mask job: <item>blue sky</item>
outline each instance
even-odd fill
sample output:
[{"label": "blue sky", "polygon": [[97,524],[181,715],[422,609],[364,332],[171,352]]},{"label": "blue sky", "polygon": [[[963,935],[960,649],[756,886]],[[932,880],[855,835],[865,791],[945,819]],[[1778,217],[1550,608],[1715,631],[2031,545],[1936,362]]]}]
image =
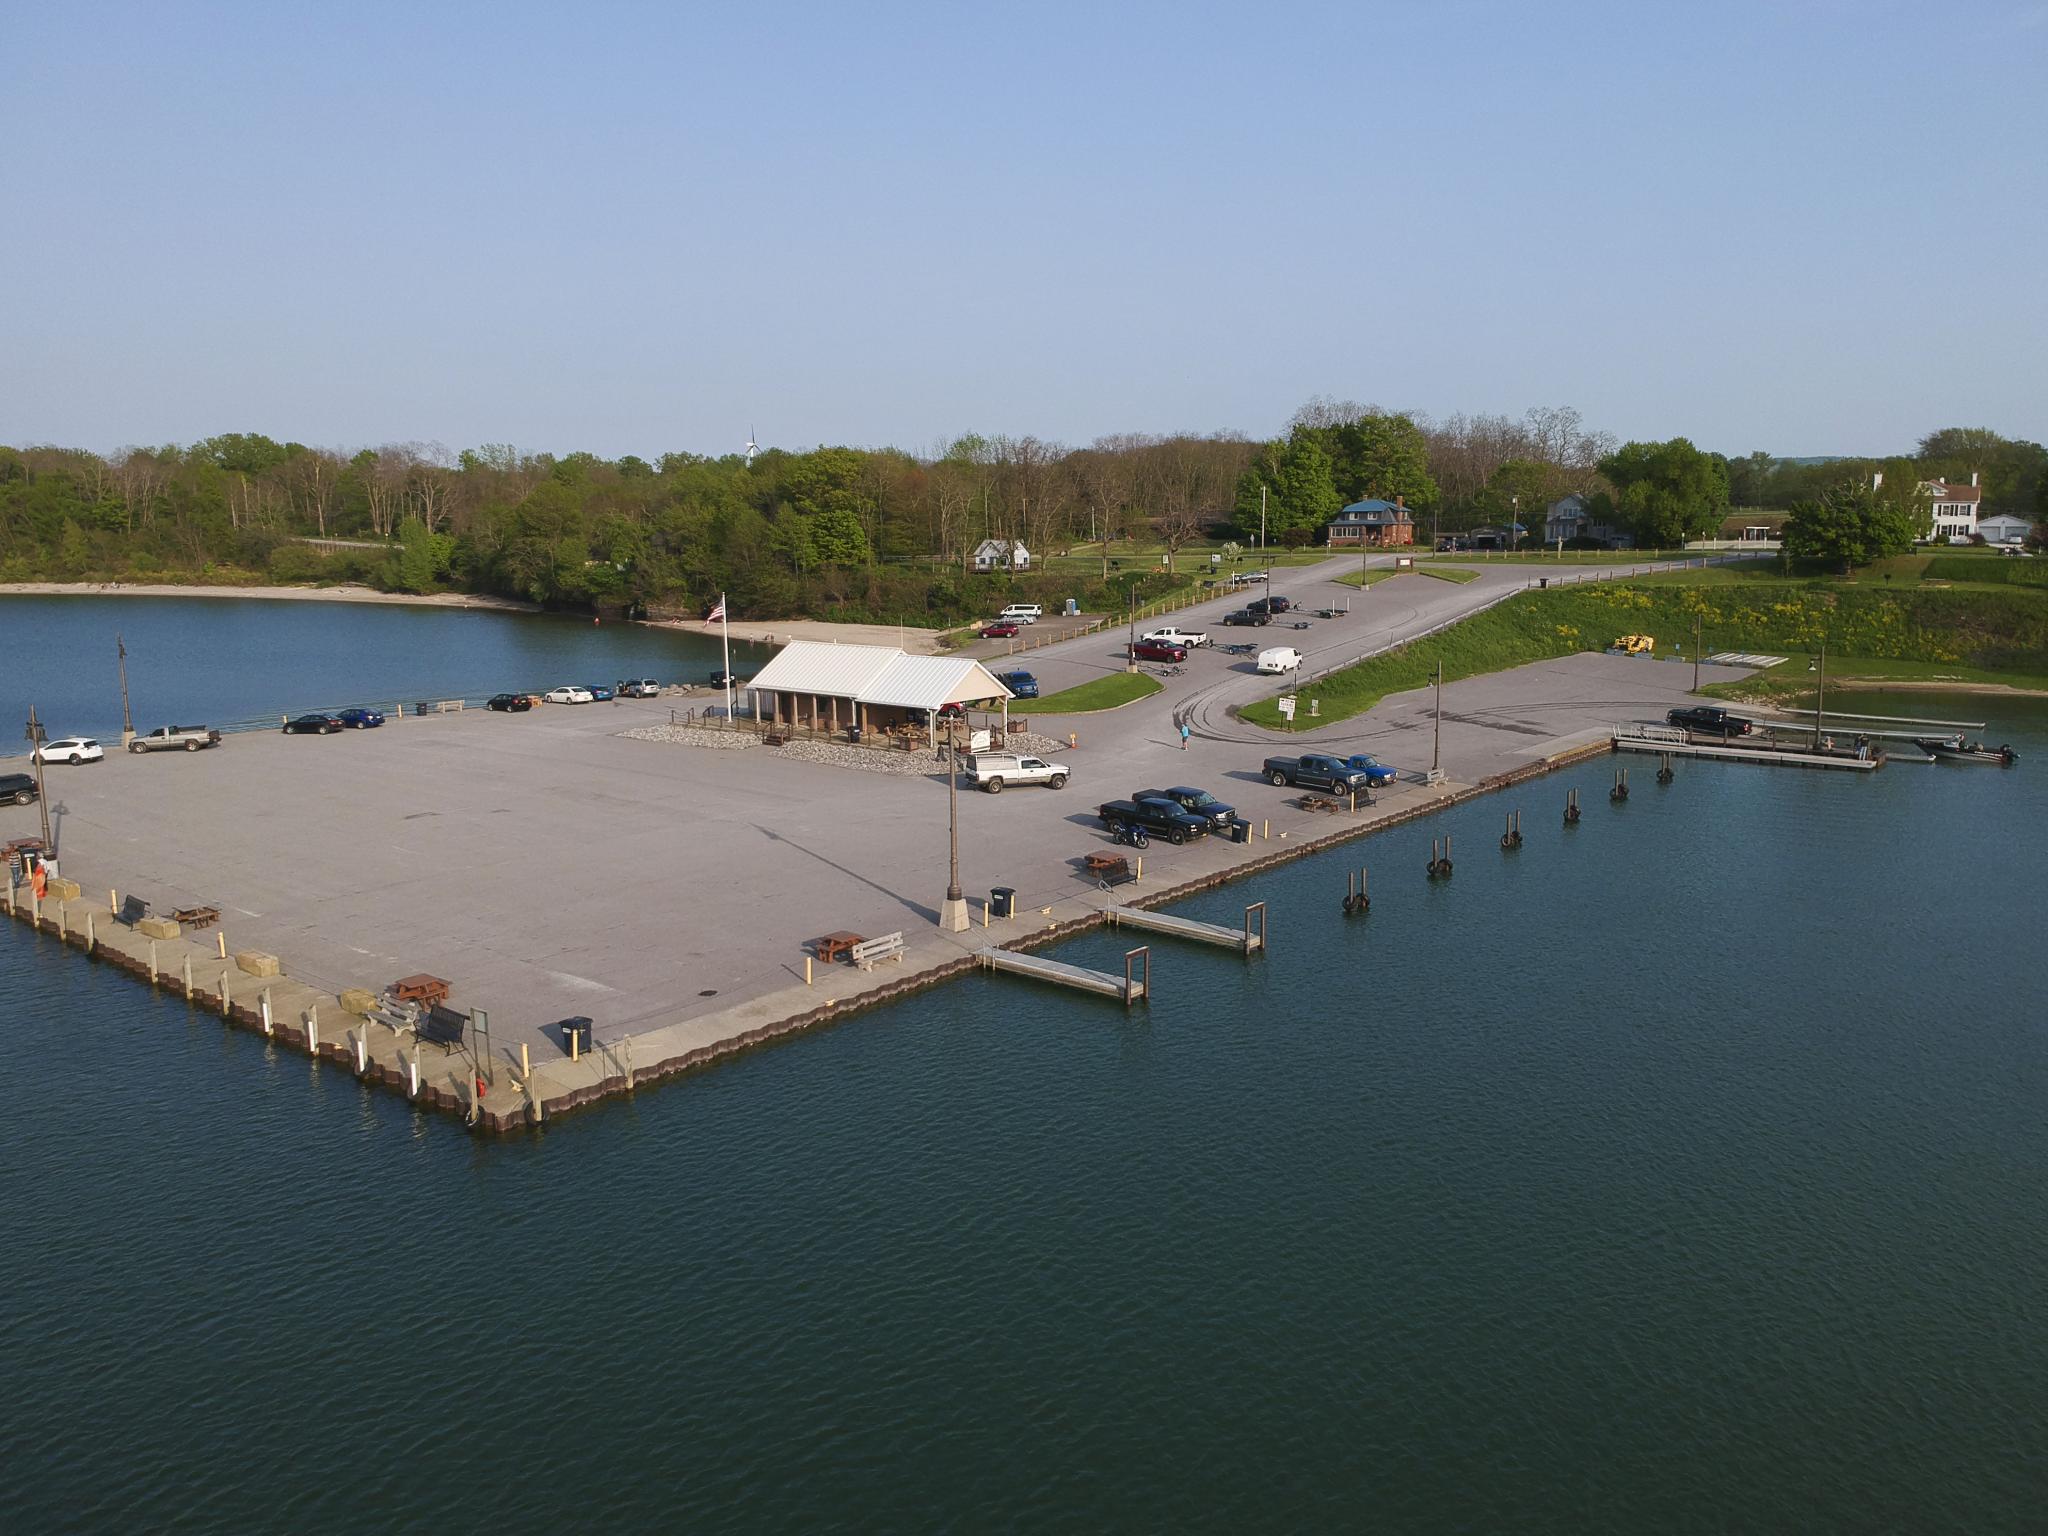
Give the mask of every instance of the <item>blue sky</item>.
[{"label": "blue sky", "polygon": [[271,4],[20,5],[0,25],[8,85],[0,95],[0,441],[110,448],[247,430],[342,448],[402,439],[639,454],[833,442],[925,448],[969,429],[1080,443],[1107,432],[1277,428],[1319,393],[1441,415],[1567,403],[1622,437],[1686,436],[1729,453],[1889,452],[1949,423],[2048,438],[2048,2],[1498,4],[1480,0],[1310,5]]}]

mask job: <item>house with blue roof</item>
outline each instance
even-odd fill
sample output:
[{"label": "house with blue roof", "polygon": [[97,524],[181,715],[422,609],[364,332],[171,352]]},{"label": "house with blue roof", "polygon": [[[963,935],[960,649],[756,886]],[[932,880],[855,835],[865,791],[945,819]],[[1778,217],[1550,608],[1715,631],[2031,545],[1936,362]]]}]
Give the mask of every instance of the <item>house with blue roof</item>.
[{"label": "house with blue roof", "polygon": [[1331,549],[1412,545],[1414,541],[1414,521],[1401,496],[1393,500],[1367,499],[1345,506],[1337,517],[1326,524],[1326,542]]}]

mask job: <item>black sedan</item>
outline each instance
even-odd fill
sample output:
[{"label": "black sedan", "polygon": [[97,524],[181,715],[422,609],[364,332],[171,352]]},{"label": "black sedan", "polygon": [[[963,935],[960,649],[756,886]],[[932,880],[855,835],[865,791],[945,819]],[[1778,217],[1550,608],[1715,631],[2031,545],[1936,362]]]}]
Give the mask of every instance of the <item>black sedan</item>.
[{"label": "black sedan", "polygon": [[311,713],[287,720],[282,727],[283,734],[326,734],[339,732],[345,728],[343,722],[339,717],[322,713]]},{"label": "black sedan", "polygon": [[533,708],[533,697],[528,694],[501,693],[490,698],[487,702],[487,709],[506,712],[527,712]]}]

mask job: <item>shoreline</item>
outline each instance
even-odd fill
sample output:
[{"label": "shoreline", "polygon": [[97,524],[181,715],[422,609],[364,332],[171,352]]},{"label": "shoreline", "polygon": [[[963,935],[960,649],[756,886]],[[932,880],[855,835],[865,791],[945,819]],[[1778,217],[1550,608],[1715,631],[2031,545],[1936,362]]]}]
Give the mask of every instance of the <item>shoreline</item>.
[{"label": "shoreline", "polygon": [[229,598],[298,601],[319,601],[440,607],[538,614],[545,612],[539,605],[506,598],[466,593],[411,594],[387,593],[359,584],[342,584],[329,587],[212,585],[163,583],[28,582],[0,584],[0,596],[83,596]]},{"label": "shoreline", "polygon": [[723,626],[699,620],[671,619],[647,619],[631,621],[646,627],[664,629],[718,642],[727,632],[733,641],[754,644],[786,645],[797,640],[894,646],[913,656],[939,655],[943,650],[940,640],[944,631],[895,625],[856,623],[793,618],[754,622],[730,622]]}]

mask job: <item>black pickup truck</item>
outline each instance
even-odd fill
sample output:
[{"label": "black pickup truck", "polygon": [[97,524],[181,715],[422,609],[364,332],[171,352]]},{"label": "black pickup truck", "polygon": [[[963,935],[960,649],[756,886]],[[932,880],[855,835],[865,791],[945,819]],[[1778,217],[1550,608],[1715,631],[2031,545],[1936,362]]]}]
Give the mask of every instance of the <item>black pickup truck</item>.
[{"label": "black pickup truck", "polygon": [[1103,803],[1099,808],[1099,815],[1105,827],[1113,829],[1120,825],[1141,827],[1151,834],[1165,837],[1169,842],[1177,845],[1205,835],[1211,826],[1208,819],[1185,810],[1170,799],[1147,797],[1134,800],[1115,800]]},{"label": "black pickup truck", "polygon": [[1367,771],[1352,768],[1343,759],[1323,754],[1305,754],[1299,757],[1274,757],[1264,760],[1262,772],[1275,787],[1289,785],[1340,794],[1368,790],[1370,780]]},{"label": "black pickup truck", "polygon": [[1131,798],[1141,802],[1148,799],[1164,799],[1174,803],[1187,812],[1203,817],[1218,828],[1226,828],[1235,817],[1234,808],[1220,801],[1207,791],[1188,786],[1176,786],[1162,789],[1146,789],[1135,792]]},{"label": "black pickup truck", "polygon": [[11,803],[21,805],[33,803],[38,797],[36,782],[32,775],[19,773],[0,774],[0,803]]}]

